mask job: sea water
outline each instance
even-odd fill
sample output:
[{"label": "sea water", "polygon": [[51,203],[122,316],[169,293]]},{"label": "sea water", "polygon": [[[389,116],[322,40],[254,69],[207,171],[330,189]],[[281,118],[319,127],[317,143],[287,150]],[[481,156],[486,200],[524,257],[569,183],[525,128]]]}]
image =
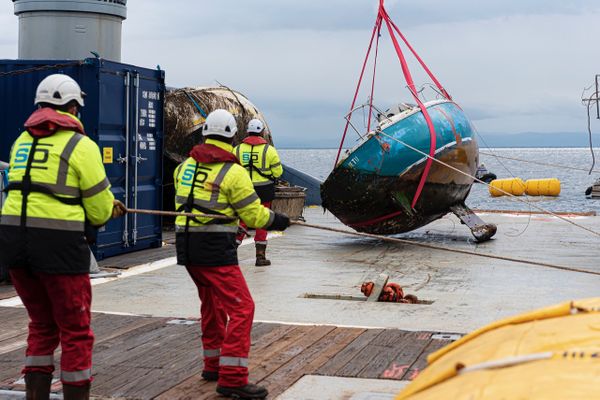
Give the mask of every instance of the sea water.
[{"label": "sea water", "polygon": [[[543,197],[521,196],[518,200],[507,197],[491,197],[486,185],[475,183],[466,201],[469,207],[476,209],[524,210],[537,211],[536,206],[554,212],[580,212],[595,211],[600,214],[600,199],[594,200],[585,198],[585,191],[600,175],[600,152],[595,149],[599,159],[594,171],[590,176],[587,171],[592,166],[592,157],[589,149],[583,148],[499,148],[497,149],[480,149],[480,161],[484,163],[488,170],[501,178],[519,177],[524,180],[531,179],[556,178],[561,181],[561,192],[559,197]],[[283,163],[322,180],[326,179],[334,165],[337,149],[281,149],[279,152]],[[500,157],[506,157],[553,165],[549,166],[506,159]],[[564,167],[583,169],[581,171],[569,169]]]}]

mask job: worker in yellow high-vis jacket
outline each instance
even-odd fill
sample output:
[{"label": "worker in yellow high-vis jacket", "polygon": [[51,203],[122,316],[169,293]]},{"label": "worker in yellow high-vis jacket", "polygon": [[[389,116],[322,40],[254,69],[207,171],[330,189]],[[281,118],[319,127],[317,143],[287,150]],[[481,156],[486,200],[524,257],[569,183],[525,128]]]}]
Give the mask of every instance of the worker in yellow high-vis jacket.
[{"label": "worker in yellow high-vis jacket", "polygon": [[53,353],[60,342],[62,348],[60,375],[65,400],[89,399],[92,359],[93,333],[90,326],[91,288],[89,276],[90,252],[84,233],[85,221],[94,226],[102,226],[111,218],[121,216],[127,211],[121,202],[114,200],[97,145],[85,135],[83,126],[77,116],[84,105],[83,93],[77,83],[67,75],[53,74],[44,79],[37,88],[35,102],[38,108],[25,123],[25,130],[14,143],[10,154],[8,195],[2,208],[0,219],[0,263],[8,268],[14,285],[28,312],[30,319],[24,374],[28,399],[48,399],[54,368]]},{"label": "worker in yellow high-vis jacket", "polygon": [[[248,123],[247,132],[249,135],[234,150],[235,154],[246,169],[251,179],[255,189],[263,205],[268,208],[271,208],[271,203],[275,197],[275,182],[283,173],[282,165],[278,154],[274,146],[270,145],[263,137],[265,129],[263,122],[257,119],[253,119]],[[267,238],[267,232],[263,229],[257,229],[254,239],[256,250],[256,266],[267,266],[272,263],[266,258]],[[242,222],[242,229],[237,238],[238,243],[241,243],[245,235],[244,231],[246,227]]]},{"label": "worker in yellow high-vis jacket", "polygon": [[267,396],[267,390],[263,387],[248,383],[248,357],[251,343],[250,336],[254,312],[254,303],[238,264],[236,238],[240,218],[250,227],[283,230],[291,223],[287,216],[273,212],[261,205],[248,174],[232,153],[231,143],[237,130],[235,118],[227,110],[215,110],[208,115],[203,128],[204,143],[193,148],[188,159],[177,168],[174,175],[176,194],[175,204],[178,211],[226,216],[230,219],[218,219],[206,217],[188,217],[180,216],[176,218],[176,246],[178,263],[186,266],[188,272],[196,284],[201,302],[201,321],[204,364],[203,378],[207,380],[218,380],[216,391],[224,396],[244,399],[260,399]]}]

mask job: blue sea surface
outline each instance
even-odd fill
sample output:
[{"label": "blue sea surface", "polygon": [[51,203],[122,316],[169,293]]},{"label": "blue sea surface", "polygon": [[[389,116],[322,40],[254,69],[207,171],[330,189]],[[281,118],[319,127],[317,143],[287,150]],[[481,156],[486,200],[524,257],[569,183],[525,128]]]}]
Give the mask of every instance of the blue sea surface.
[{"label": "blue sea surface", "polygon": [[[556,178],[561,181],[561,192],[559,197],[544,197],[520,196],[518,200],[508,197],[491,197],[486,185],[474,184],[466,202],[469,207],[477,209],[526,210],[537,211],[532,205],[554,212],[580,212],[595,211],[600,214],[600,200],[586,199],[584,192],[600,175],[600,153],[595,149],[598,161],[595,171],[590,176],[587,172],[591,166],[592,160],[590,150],[585,148],[499,148],[495,149],[480,149],[480,162],[484,162],[488,170],[501,178],[519,177],[524,180],[531,179]],[[302,171],[321,180],[325,180],[333,168],[337,151],[336,149],[281,149],[279,152],[283,163]],[[500,157],[507,157],[530,161],[526,162],[506,159]],[[530,162],[552,164],[556,166],[539,165]],[[564,167],[579,168],[583,170],[572,170]]]}]

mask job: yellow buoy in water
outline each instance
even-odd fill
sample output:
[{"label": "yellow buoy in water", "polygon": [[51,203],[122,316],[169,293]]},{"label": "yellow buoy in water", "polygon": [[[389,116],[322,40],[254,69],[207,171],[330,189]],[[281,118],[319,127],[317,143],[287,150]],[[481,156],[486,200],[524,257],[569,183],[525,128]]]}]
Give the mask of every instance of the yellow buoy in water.
[{"label": "yellow buoy in water", "polygon": [[560,181],[556,178],[550,178],[548,179],[533,179],[527,180],[525,184],[526,186],[525,191],[527,195],[534,196],[559,196],[561,189],[561,185]]},{"label": "yellow buoy in water", "polygon": [[496,197],[505,195],[507,193],[517,196],[523,195],[525,191],[525,182],[520,178],[509,178],[505,179],[496,179],[490,182],[489,187],[489,191],[491,196]]}]

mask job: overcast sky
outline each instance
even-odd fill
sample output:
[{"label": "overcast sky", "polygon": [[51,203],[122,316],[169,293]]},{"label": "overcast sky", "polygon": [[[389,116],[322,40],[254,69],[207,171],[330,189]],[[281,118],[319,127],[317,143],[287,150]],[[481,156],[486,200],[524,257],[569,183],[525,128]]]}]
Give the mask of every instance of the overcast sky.
[{"label": "overcast sky", "polygon": [[[159,64],[167,73],[168,86],[212,85],[217,80],[244,93],[263,111],[280,147],[336,146],[340,139],[344,115],[349,107],[376,13],[377,0],[261,0],[243,1],[171,0],[128,0],[128,15],[123,31],[123,62],[151,67]],[[592,83],[595,74],[600,72],[600,3],[596,0],[418,0],[387,0],[388,12],[438,78],[469,115],[481,133],[561,132],[586,135],[585,109],[580,102],[582,89]],[[375,103],[382,108],[409,99],[398,62],[387,35],[382,35]],[[0,5],[0,58],[17,58],[17,22],[11,1],[5,0]],[[362,92],[360,102],[366,101],[367,91]]]}]

